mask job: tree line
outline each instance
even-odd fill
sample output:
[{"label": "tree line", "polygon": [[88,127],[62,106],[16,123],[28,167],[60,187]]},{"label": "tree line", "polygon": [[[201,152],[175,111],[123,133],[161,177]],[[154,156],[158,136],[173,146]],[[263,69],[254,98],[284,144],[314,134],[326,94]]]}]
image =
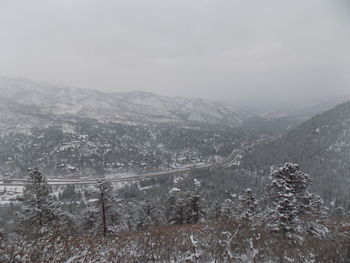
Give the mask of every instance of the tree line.
[{"label": "tree line", "polygon": [[295,238],[301,233],[308,233],[313,235],[322,236],[326,235],[328,229],[321,223],[327,214],[327,210],[320,197],[310,192],[311,176],[302,172],[297,164],[287,163],[282,167],[276,170],[270,175],[273,180],[266,186],[267,192],[263,197],[258,199],[250,188],[239,195],[233,194],[222,203],[214,202],[209,206],[205,206],[205,202],[200,193],[200,182],[196,181],[195,186],[185,192],[174,187],[167,195],[161,197],[162,201],[157,203],[147,198],[139,202],[119,198],[111,183],[103,179],[99,179],[93,187],[85,192],[85,200],[75,201],[65,205],[54,200],[45,177],[38,169],[34,169],[29,172],[28,181],[23,194],[19,199],[22,205],[17,217],[17,231],[29,235],[37,236],[48,231],[74,231],[91,233],[105,236],[118,233],[143,229],[153,226],[195,224],[202,222],[215,221],[225,218],[252,222],[266,226],[273,232],[282,232],[289,238]]}]

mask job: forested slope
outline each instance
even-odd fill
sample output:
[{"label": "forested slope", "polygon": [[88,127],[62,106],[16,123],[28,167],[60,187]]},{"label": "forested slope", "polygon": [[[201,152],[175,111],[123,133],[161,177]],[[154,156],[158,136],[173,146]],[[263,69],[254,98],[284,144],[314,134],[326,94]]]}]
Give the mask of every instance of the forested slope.
[{"label": "forested slope", "polygon": [[268,175],[273,168],[287,161],[298,163],[307,172],[313,175],[313,186],[315,191],[321,194],[326,201],[331,202],[335,202],[335,205],[348,205],[350,198],[349,194],[350,186],[350,102],[345,102],[328,111],[318,115],[303,123],[283,136],[271,142],[266,143],[253,148],[244,155],[241,165],[241,171],[251,174]]}]

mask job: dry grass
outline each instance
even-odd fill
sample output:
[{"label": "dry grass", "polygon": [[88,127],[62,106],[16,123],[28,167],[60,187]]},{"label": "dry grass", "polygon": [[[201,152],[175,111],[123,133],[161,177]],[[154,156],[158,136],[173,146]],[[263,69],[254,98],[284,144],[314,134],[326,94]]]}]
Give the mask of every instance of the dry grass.
[{"label": "dry grass", "polygon": [[[64,262],[71,258],[71,263],[82,262],[204,262],[290,262],[297,262],[350,262],[350,221],[333,219],[328,222],[338,231],[332,232],[327,239],[319,239],[305,234],[303,242],[295,242],[278,233],[272,233],[261,227],[252,225],[248,222],[238,222],[230,220],[223,220],[217,223],[176,226],[159,226],[136,232],[123,233],[117,236],[106,237],[81,234],[51,234],[36,240],[11,242],[1,248],[2,262],[31,262],[35,263],[42,262]],[[191,234],[197,243],[190,240]]]}]

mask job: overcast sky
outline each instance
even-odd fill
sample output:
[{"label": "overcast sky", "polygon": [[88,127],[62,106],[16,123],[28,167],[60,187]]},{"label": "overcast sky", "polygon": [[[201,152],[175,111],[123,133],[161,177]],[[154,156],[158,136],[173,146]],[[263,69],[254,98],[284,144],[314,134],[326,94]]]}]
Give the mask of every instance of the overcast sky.
[{"label": "overcast sky", "polygon": [[191,96],[230,101],[238,104],[247,103],[301,100],[308,100],[333,95],[350,93],[350,0],[210,0],[40,0],[0,0],[0,74],[69,85],[76,87],[121,92],[135,90],[149,91],[164,95],[179,96]]}]

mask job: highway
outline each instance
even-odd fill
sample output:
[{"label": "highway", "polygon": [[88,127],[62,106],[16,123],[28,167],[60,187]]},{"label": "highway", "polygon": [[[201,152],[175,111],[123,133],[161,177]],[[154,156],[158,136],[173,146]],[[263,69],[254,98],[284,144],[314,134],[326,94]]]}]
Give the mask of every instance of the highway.
[{"label": "highway", "polygon": [[[230,155],[219,162],[201,165],[193,165],[193,166],[166,171],[144,174],[135,175],[122,177],[110,178],[104,180],[114,182],[127,182],[132,181],[141,180],[163,176],[171,176],[188,173],[194,170],[199,170],[218,167],[226,167],[237,162],[240,155],[244,150],[251,146],[251,145],[234,150]],[[93,179],[48,179],[47,181],[49,185],[54,185],[56,186],[73,184],[76,185],[84,185],[95,184],[99,178],[95,178]],[[0,178],[0,186],[23,186],[27,183],[27,179],[15,178]]]}]

